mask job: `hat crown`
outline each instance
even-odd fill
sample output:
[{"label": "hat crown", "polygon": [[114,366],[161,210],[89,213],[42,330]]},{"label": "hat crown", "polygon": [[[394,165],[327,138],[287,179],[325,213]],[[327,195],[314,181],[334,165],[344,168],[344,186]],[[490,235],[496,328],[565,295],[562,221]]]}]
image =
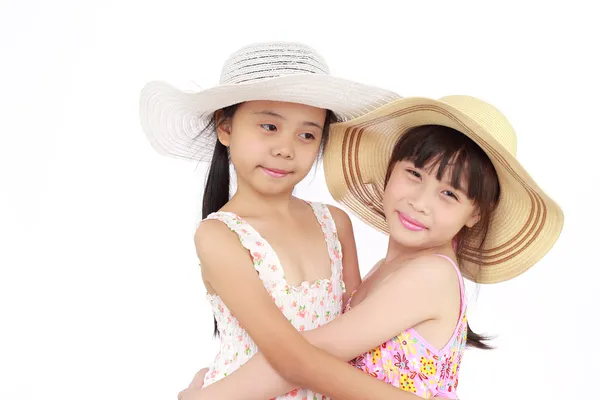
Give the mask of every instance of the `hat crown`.
[{"label": "hat crown", "polygon": [[473,97],[460,95],[443,97],[440,100],[454,107],[469,117],[477,123],[483,128],[501,145],[512,155],[516,157],[517,145],[517,137],[515,131],[506,117],[495,107],[483,101]]},{"label": "hat crown", "polygon": [[308,74],[306,73],[329,75],[329,69],[325,61],[314,49],[301,43],[285,42],[268,42],[255,44],[243,47],[232,54],[224,64],[220,79],[220,84],[235,84],[246,83],[289,75]]}]

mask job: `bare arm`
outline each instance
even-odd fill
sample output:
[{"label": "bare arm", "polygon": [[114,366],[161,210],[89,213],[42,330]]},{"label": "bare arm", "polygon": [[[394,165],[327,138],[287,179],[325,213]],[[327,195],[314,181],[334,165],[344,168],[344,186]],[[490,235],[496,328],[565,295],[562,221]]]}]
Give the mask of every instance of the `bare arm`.
[{"label": "bare arm", "polygon": [[[303,333],[304,337],[314,345],[343,360],[349,360],[368,351],[408,328],[416,325],[420,322],[438,317],[436,305],[447,295],[449,279],[456,279],[455,273],[440,257],[427,257],[403,268],[392,276],[375,291],[348,313],[317,329]],[[239,369],[224,379],[209,386],[201,391],[192,399],[229,399],[262,400],[286,393],[296,387],[309,387],[318,392],[330,395],[313,383],[318,380],[332,390],[342,386],[349,390],[358,385],[373,386],[368,380],[354,381],[354,375],[341,370],[340,375],[331,374],[329,383],[319,378],[323,368],[329,368],[332,363],[326,366],[319,365],[317,360],[313,360],[310,370],[314,371],[312,376],[303,377],[294,385],[294,379],[278,374],[277,369],[272,367],[262,354],[258,354]],[[407,298],[411,298],[411,307],[404,309],[402,313],[386,313],[384,304],[395,303],[400,305]],[[418,397],[385,384],[396,391],[380,395],[392,398],[410,400]],[[361,398],[351,393],[349,397],[331,396],[335,398]],[[378,326],[376,330],[361,329],[365,326]],[[360,374],[370,378],[367,374],[355,369]]]},{"label": "bare arm", "polygon": [[346,290],[342,301],[344,305],[352,292],[357,289],[361,282],[361,277],[359,268],[357,252],[354,234],[352,224],[348,215],[342,210],[333,206],[328,206],[335,223],[338,237],[342,249],[343,275],[343,279]]}]

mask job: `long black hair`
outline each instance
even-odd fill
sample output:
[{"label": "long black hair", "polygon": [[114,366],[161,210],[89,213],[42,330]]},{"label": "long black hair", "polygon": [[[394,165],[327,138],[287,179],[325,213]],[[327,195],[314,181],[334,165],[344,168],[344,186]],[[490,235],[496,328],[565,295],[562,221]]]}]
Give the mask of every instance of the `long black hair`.
[{"label": "long black hair", "polygon": [[[436,125],[424,125],[410,129],[397,142],[392,153],[385,180],[386,185],[396,163],[405,160],[413,162],[417,168],[427,167],[431,172],[437,168],[436,179],[441,180],[447,168],[451,168],[451,184],[456,188],[460,188],[461,179],[466,178],[467,184],[467,197],[475,203],[481,219],[471,228],[463,227],[456,237],[456,253],[460,269],[465,243],[476,243],[480,255],[490,226],[492,213],[497,206],[500,194],[500,187],[498,177],[490,159],[478,145],[465,135],[458,131],[448,127]],[[492,349],[489,343],[490,337],[474,333],[467,322],[467,346],[483,349]],[[477,283],[477,277],[461,268],[461,272]]]},{"label": "long black hair", "polygon": [[[204,219],[209,215],[220,210],[230,200],[230,164],[228,148],[220,142],[217,137],[208,175],[206,180],[202,203],[202,219]],[[214,113],[211,118],[208,124],[199,135],[216,134],[217,127],[226,122],[231,121],[240,104],[236,104],[224,108]],[[321,142],[320,156],[324,150],[328,141],[329,131],[329,125],[337,120],[331,111],[327,110]],[[214,335],[218,337],[218,327],[216,318],[214,316]]]},{"label": "long black hair", "polygon": [[[230,179],[229,156],[227,147],[220,142],[217,137],[210,166],[205,185],[202,202],[202,219],[204,219],[209,215],[220,210],[230,199]],[[216,135],[217,127],[227,121],[232,119],[239,105],[237,104],[222,109],[213,114],[208,124],[199,135]],[[218,335],[217,321],[214,317],[214,336]]]},{"label": "long black hair", "polygon": [[[217,137],[210,167],[205,186],[202,203],[202,218],[204,219],[210,214],[219,210],[229,201],[230,193],[230,179],[229,156],[227,147],[220,142]],[[212,134],[216,132],[216,128],[226,121],[231,119],[234,115],[238,107],[237,104],[222,109],[220,113],[214,113],[209,123],[201,134]],[[218,114],[219,120],[216,119]]]}]

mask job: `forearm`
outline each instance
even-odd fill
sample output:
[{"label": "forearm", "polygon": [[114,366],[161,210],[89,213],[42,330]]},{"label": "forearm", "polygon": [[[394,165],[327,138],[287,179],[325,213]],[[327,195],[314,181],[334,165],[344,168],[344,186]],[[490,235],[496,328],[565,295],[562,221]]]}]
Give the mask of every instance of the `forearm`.
[{"label": "forearm", "polygon": [[196,400],[218,399],[237,400],[261,400],[270,399],[289,392],[297,387],[280,376],[274,368],[270,365],[262,354],[257,354],[237,370],[225,378],[206,387],[192,398]]},{"label": "forearm", "polygon": [[[292,373],[288,370],[289,381],[280,376],[261,354],[257,354],[239,369],[225,378],[200,390],[189,390],[184,400],[206,400],[213,399],[242,400],[264,400],[285,394],[297,387],[305,387],[338,400],[373,399],[416,400],[418,397],[374,378],[367,374],[312,347],[316,352],[309,351],[307,358],[298,359],[298,364]],[[293,380],[297,383],[295,385],[289,382]]]},{"label": "forearm", "polygon": [[[285,379],[271,366],[262,353],[258,353],[237,370],[223,379],[205,388],[198,399],[202,399],[255,400],[262,400],[272,398],[289,392],[299,386],[314,389],[311,385],[296,385]],[[325,340],[313,331],[306,331],[301,334],[313,345],[338,358],[343,357],[342,361],[347,361],[355,356],[350,357],[347,351],[343,352],[336,348],[335,343]]]},{"label": "forearm", "polygon": [[[258,353],[238,369],[223,379],[207,387],[202,392],[202,396],[198,399],[202,399],[255,400],[260,400],[269,399],[289,392],[299,386],[284,379],[268,362],[262,353]],[[332,343],[321,340],[316,335],[312,335],[310,330],[301,334],[314,346],[316,346],[330,353],[339,353],[327,347]],[[334,356],[339,357],[339,354],[331,354]]]},{"label": "forearm", "polygon": [[337,400],[417,400],[418,396],[404,391],[394,386],[381,381],[354,367],[329,355],[322,350],[312,347],[299,362],[298,368],[286,377],[290,381],[301,387],[311,388],[312,390]]}]

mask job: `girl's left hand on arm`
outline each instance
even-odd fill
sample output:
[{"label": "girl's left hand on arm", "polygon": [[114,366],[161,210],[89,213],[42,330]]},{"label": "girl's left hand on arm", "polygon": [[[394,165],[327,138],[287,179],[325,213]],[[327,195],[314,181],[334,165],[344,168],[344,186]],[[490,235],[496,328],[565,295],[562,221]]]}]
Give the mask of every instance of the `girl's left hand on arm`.
[{"label": "girl's left hand on arm", "polygon": [[193,379],[189,385],[188,388],[201,388],[203,387],[204,379],[205,376],[208,371],[208,368],[203,368],[196,373]]},{"label": "girl's left hand on arm", "polygon": [[202,389],[204,382],[204,378],[207,372],[208,372],[208,368],[203,368],[196,373],[193,379],[187,388],[182,391],[178,393],[178,400],[185,400],[185,398],[189,398],[191,394],[197,390]]},{"label": "girl's left hand on arm", "polygon": [[199,396],[201,392],[201,388],[187,388],[179,393],[177,399],[180,400],[200,400]]}]

